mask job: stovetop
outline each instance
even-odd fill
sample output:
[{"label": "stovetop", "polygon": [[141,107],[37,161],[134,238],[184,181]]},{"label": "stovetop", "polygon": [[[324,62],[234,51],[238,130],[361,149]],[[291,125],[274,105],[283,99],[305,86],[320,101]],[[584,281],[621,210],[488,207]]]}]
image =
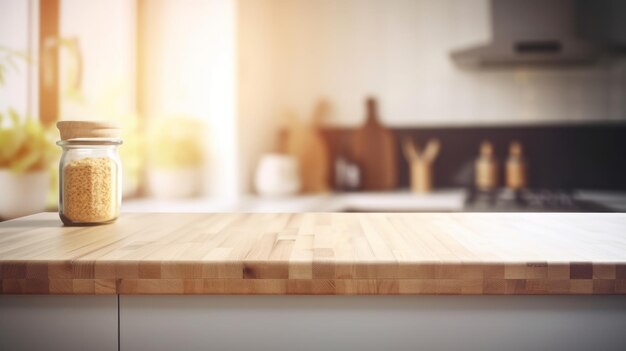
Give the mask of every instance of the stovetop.
[{"label": "stovetop", "polygon": [[466,203],[465,210],[473,212],[584,212],[614,212],[611,208],[595,202],[587,200],[577,199],[570,191],[556,190],[524,190],[520,191],[500,190],[486,192],[481,191],[471,190]]}]

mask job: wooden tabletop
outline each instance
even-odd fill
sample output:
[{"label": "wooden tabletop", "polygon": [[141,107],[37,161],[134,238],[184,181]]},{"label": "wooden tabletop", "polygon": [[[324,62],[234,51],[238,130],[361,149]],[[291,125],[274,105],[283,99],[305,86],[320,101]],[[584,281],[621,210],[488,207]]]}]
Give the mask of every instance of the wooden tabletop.
[{"label": "wooden tabletop", "polygon": [[377,294],[626,294],[626,214],[528,213],[319,213],[295,214],[124,214],[113,224],[89,227],[63,227],[56,213],[45,213],[0,223],[0,291],[5,294]]}]

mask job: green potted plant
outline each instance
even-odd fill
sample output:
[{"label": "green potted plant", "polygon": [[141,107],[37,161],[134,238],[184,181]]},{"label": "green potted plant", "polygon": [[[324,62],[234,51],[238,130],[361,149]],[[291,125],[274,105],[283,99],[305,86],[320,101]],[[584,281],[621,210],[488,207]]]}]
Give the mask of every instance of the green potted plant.
[{"label": "green potted plant", "polygon": [[[0,110],[0,219],[8,219],[43,211],[46,207],[50,185],[51,175],[50,168],[51,162],[58,153],[50,135],[38,120],[21,116],[13,109],[9,108],[6,112]],[[5,85],[5,75],[9,69],[18,70],[17,62],[21,60],[30,62],[27,56],[23,53],[0,47],[0,87]]]},{"label": "green potted plant", "polygon": [[202,183],[202,169],[204,157],[203,147],[204,125],[199,119],[183,115],[166,118],[155,119],[148,128],[147,141],[147,169],[148,191],[150,195],[159,198],[183,198],[199,195]]},{"label": "green potted plant", "polygon": [[46,206],[46,201],[50,183],[50,164],[57,152],[53,141],[39,121],[29,118],[22,118],[11,108],[7,114],[0,113],[0,195],[0,218],[8,219],[43,211]]}]

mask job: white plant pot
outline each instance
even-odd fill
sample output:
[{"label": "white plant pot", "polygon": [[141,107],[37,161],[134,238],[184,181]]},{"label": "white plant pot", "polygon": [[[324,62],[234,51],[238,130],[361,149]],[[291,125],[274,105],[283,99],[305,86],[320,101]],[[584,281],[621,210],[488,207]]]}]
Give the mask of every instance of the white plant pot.
[{"label": "white plant pot", "polygon": [[201,187],[202,177],[202,168],[196,168],[170,169],[152,169],[148,170],[148,191],[150,196],[161,199],[172,199],[193,197],[199,195]]},{"label": "white plant pot", "polygon": [[261,157],[255,175],[255,188],[258,194],[262,196],[268,196],[275,197],[296,195],[300,189],[301,185],[299,177],[299,167],[298,160],[294,157],[281,154],[266,154]]},{"label": "white plant pot", "polygon": [[44,211],[46,207],[46,200],[50,182],[49,173],[47,170],[34,172],[22,173],[14,173],[5,169],[0,169],[0,218],[5,219],[15,218]]}]

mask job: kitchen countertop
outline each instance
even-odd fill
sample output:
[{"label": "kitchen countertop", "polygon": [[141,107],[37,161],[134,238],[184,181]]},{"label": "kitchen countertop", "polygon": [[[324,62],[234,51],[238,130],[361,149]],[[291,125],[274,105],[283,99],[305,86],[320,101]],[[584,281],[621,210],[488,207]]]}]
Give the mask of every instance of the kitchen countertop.
[{"label": "kitchen countertop", "polygon": [[175,212],[179,213],[210,212],[319,212],[370,211],[395,212],[411,211],[424,212],[455,212],[462,211],[467,197],[467,190],[459,188],[454,189],[439,189],[430,193],[416,194],[409,191],[365,192],[355,192],[310,194],[280,197],[245,196],[236,200],[229,201],[201,198],[197,198],[174,200],[163,200],[148,198],[124,201],[122,209],[123,212]]},{"label": "kitchen countertop", "polygon": [[[275,213],[292,212],[459,212],[472,210],[471,206],[467,207],[466,202],[468,195],[468,190],[460,188],[438,189],[432,192],[423,194],[416,194],[406,190],[379,192],[354,192],[302,195],[283,197],[272,197],[246,196],[236,199],[227,200],[212,198],[200,198],[162,200],[151,198],[146,198],[125,200],[122,207],[122,212],[135,213],[169,212],[184,213],[226,212],[270,212]],[[573,199],[579,201],[590,201],[615,212],[626,212],[626,193],[617,191],[578,190],[570,193]],[[498,211],[498,208],[489,207],[488,211]]]},{"label": "kitchen countertop", "polygon": [[209,214],[124,214],[113,224],[88,227],[63,227],[56,213],[44,213],[0,223],[0,292],[7,294],[386,294],[626,294],[626,214],[598,213],[401,213]]}]

